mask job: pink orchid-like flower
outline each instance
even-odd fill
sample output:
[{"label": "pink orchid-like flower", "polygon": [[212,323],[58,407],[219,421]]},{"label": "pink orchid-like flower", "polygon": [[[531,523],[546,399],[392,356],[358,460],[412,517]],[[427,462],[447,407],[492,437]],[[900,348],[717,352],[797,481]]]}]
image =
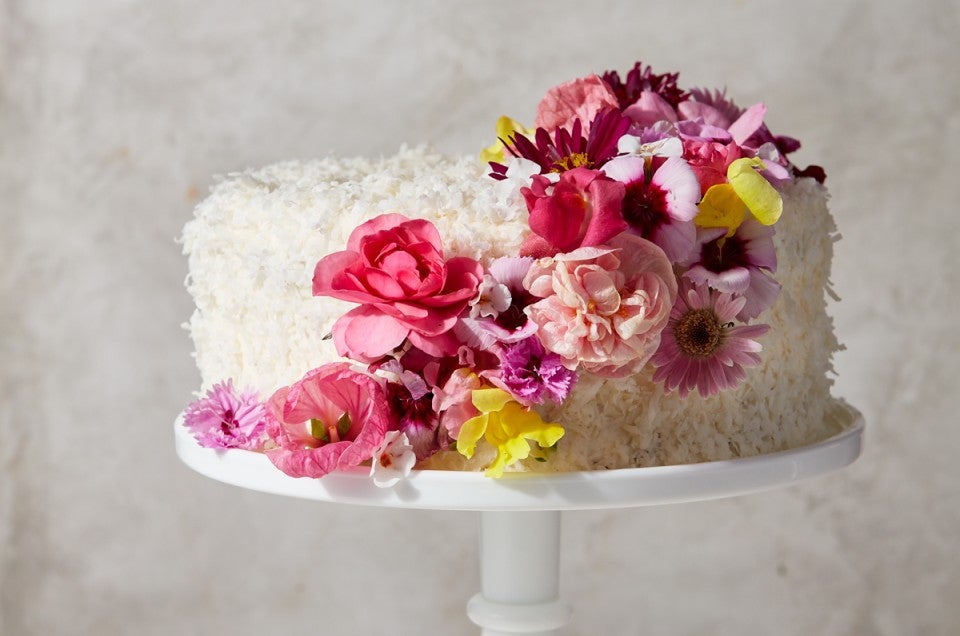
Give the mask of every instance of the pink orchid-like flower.
[{"label": "pink orchid-like flower", "polygon": [[670,263],[663,251],[653,243],[633,234],[623,233],[610,241],[609,246],[585,247],[536,262],[531,268],[524,282],[529,291],[542,299],[527,309],[530,319],[538,325],[538,336],[546,349],[559,354],[567,368],[574,369],[578,366],[603,377],[621,377],[637,372],[649,359],[659,346],[661,329],[665,326],[677,292],[677,283]]},{"label": "pink orchid-like flower", "polygon": [[686,264],[690,266],[684,275],[696,284],[707,285],[721,292],[734,293],[743,297],[744,303],[736,315],[739,320],[746,321],[756,317],[772,305],[780,293],[780,285],[769,275],[776,272],[777,261],[773,239],[775,229],[749,218],[741,224],[732,236],[726,237],[726,228],[698,228],[697,245]]},{"label": "pink orchid-like flower", "polygon": [[606,176],[601,172],[584,168],[577,168],[563,173],[555,185],[541,175],[535,175],[531,186],[522,190],[530,214],[529,221],[533,233],[521,246],[521,255],[538,257],[551,256],[560,252],[570,252],[582,246],[602,245],[627,228],[621,213],[621,205],[625,191],[624,185]]},{"label": "pink orchid-like flower", "polygon": [[523,280],[534,259],[529,257],[503,257],[494,260],[490,265],[481,285],[478,297],[471,301],[470,315],[461,317],[453,331],[463,343],[476,349],[489,350],[498,343],[515,342],[533,335],[537,326],[529,321],[524,309],[537,299],[531,296],[523,286]]},{"label": "pink orchid-like flower", "polygon": [[559,128],[569,129],[575,119],[586,123],[592,121],[598,112],[606,108],[618,108],[618,100],[608,85],[596,74],[583,78],[575,79],[561,84],[550,89],[538,105],[535,126],[551,132]]},{"label": "pink orchid-like flower", "polygon": [[334,363],[322,366],[307,373],[300,381],[276,391],[267,403],[267,433],[276,446],[266,450],[267,456],[279,469],[290,476],[316,478],[338,469],[356,466],[371,458],[390,426],[390,413],[383,387],[373,378],[350,369],[348,363]]},{"label": "pink orchid-like flower", "polygon": [[461,368],[454,371],[442,386],[434,388],[432,406],[434,411],[440,414],[440,424],[451,439],[457,439],[463,423],[479,414],[472,401],[472,391],[482,387],[482,383],[479,377],[468,368]]},{"label": "pink orchid-like flower", "polygon": [[625,193],[622,203],[622,216],[631,231],[658,245],[673,263],[687,257],[694,246],[696,231],[693,221],[698,212],[697,204],[701,197],[700,188],[697,178],[690,166],[679,156],[647,162],[642,156],[625,156],[613,159],[603,167],[605,174],[625,185]]},{"label": "pink orchid-like flower", "polygon": [[736,387],[746,376],[745,368],[759,365],[760,357],[756,354],[763,349],[754,339],[763,335],[770,328],[766,325],[748,325],[734,326],[732,321],[740,312],[745,302],[745,298],[709,289],[703,285],[695,285],[684,279],[659,348],[650,362],[656,367],[653,377],[654,382],[662,382],[666,391],[677,389],[682,398],[695,388],[702,397],[708,397],[726,389]]},{"label": "pink orchid-like flower", "polygon": [[412,220],[400,214],[383,214],[359,226],[351,233],[346,250],[325,256],[316,265],[313,281],[313,295],[328,296],[361,304],[337,320],[332,331],[338,354],[361,361],[371,362],[398,347],[406,340],[432,355],[448,355],[456,352],[458,344],[450,331],[471,298],[475,296],[482,276],[482,268],[476,260],[464,257],[445,258],[437,229],[427,220]]},{"label": "pink orchid-like flower", "polygon": [[184,424],[193,434],[201,446],[212,448],[241,448],[247,450],[260,450],[264,442],[265,418],[264,406],[255,390],[239,392],[234,389],[232,378],[223,382],[217,383],[201,398],[193,402],[185,409],[183,418]]}]

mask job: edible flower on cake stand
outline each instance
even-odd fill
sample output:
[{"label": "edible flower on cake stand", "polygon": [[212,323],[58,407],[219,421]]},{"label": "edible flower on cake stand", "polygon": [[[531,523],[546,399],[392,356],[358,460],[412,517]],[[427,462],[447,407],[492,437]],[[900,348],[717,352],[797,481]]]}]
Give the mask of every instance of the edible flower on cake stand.
[{"label": "edible flower on cake stand", "polygon": [[197,440],[200,445],[209,448],[239,448],[249,450],[260,450],[265,440],[265,410],[257,392],[253,390],[238,391],[234,388],[232,378],[213,385],[206,395],[190,404],[184,411],[184,423]]},{"label": "edible flower on cake stand", "polygon": [[505,468],[531,455],[530,441],[535,442],[541,447],[552,447],[565,433],[560,424],[544,422],[537,412],[526,408],[514,400],[509,393],[499,388],[484,388],[472,391],[472,402],[480,414],[464,422],[459,432],[456,445],[458,452],[468,458],[473,456],[477,444],[482,437],[497,450],[496,458],[484,473],[488,476],[498,478],[502,476]]},{"label": "edible flower on cake stand", "polygon": [[761,364],[758,354],[763,348],[755,339],[768,332],[768,325],[746,325],[734,326],[733,321],[746,302],[745,298],[713,290],[704,285],[694,285],[685,277],[667,326],[663,331],[660,346],[650,361],[656,368],[653,377],[653,382],[662,382],[666,391],[678,390],[680,397],[684,397],[696,387],[701,397],[707,397],[738,385],[746,376],[744,368]]}]

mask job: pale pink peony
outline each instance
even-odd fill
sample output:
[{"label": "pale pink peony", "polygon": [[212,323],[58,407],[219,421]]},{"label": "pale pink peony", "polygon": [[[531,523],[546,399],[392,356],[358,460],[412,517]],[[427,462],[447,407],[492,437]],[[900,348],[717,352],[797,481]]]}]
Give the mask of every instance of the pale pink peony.
[{"label": "pale pink peony", "polygon": [[541,175],[535,175],[530,187],[522,190],[530,214],[529,221],[533,233],[521,247],[521,255],[538,257],[551,256],[559,252],[570,252],[582,246],[602,245],[628,227],[621,216],[621,204],[625,191],[624,185],[605,176],[602,172],[585,168],[576,168],[562,173],[558,182],[554,184]]},{"label": "pale pink peony", "polygon": [[356,466],[371,458],[375,449],[381,444],[390,424],[390,413],[383,387],[373,377],[351,370],[347,363],[333,363],[314,369],[293,385],[277,390],[267,402],[267,433],[276,446],[266,451],[267,456],[281,470],[290,476],[316,478],[338,469]]},{"label": "pale pink peony", "polygon": [[596,74],[563,83],[550,89],[538,105],[534,128],[545,128],[549,133],[559,128],[569,129],[575,119],[578,119],[585,125],[593,121],[597,113],[606,108],[618,109],[619,104],[616,96],[607,84]]},{"label": "pale pink peony", "polygon": [[560,355],[566,368],[574,369],[578,366],[603,377],[622,377],[639,371],[659,347],[661,331],[666,324],[677,292],[677,285],[670,262],[661,249],[651,242],[632,234],[624,233],[610,241],[609,246],[586,247],[535,262],[523,282],[532,294],[544,299],[527,308],[530,319],[538,325],[538,335],[545,348]]},{"label": "pale pink peony", "polygon": [[433,356],[455,354],[458,344],[450,331],[471,298],[475,297],[483,272],[479,263],[465,256],[445,259],[438,230],[427,220],[412,220],[398,214],[384,214],[359,226],[351,233],[346,250],[327,255],[316,264],[313,282],[313,295],[328,296],[361,304],[337,320],[332,331],[339,355],[370,363],[398,347],[406,340]]}]

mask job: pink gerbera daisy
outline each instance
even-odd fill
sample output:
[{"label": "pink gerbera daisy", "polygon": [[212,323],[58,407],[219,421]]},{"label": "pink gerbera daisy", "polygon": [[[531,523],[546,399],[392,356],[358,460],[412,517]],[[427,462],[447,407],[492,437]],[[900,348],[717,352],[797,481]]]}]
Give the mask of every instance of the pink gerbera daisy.
[{"label": "pink gerbera daisy", "polygon": [[645,158],[637,156],[622,156],[609,161],[603,168],[603,172],[609,177],[624,184],[626,189],[621,205],[621,211],[630,231],[658,245],[672,263],[687,258],[695,245],[696,229],[693,220],[698,212],[697,204],[701,196],[700,185],[694,172],[684,159],[675,157],[648,162]]},{"label": "pink gerbera daisy", "polygon": [[667,327],[662,332],[660,345],[650,362],[657,368],[652,378],[656,382],[662,382],[666,391],[677,389],[681,397],[685,397],[695,387],[703,398],[738,385],[746,376],[744,368],[758,365],[761,359],[757,354],[763,347],[754,339],[768,332],[769,325],[734,325],[732,321],[746,302],[745,298],[713,290],[703,285],[694,285],[684,278],[680,293],[670,315]]}]

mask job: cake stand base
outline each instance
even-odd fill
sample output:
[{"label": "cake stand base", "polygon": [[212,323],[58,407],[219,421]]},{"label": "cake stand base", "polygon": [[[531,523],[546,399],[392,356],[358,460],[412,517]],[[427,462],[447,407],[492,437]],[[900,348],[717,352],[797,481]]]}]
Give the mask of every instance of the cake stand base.
[{"label": "cake stand base", "polygon": [[557,635],[572,616],[571,608],[559,599],[561,510],[605,509],[710,500],[777,488],[836,470],[853,462],[860,454],[865,424],[860,413],[841,401],[832,401],[824,422],[838,433],[829,438],[808,446],[760,456],[698,464],[570,473],[542,474],[512,473],[494,481],[479,473],[420,470],[391,488],[376,488],[365,468],[329,474],[320,479],[295,479],[282,473],[262,454],[239,450],[221,451],[200,447],[179,419],[175,425],[176,452],[184,463],[209,478],[258,491],[320,501],[389,507],[481,511],[480,544],[481,592],[468,601],[467,614],[482,630],[482,636],[535,635]]},{"label": "cake stand base", "polygon": [[569,622],[573,611],[559,599],[559,565],[561,522],[561,511],[542,511],[520,512],[488,511],[481,513],[480,542],[481,592],[469,601],[467,611],[469,619],[482,628],[482,636],[502,636],[519,634],[548,636],[557,634],[559,629]]}]

